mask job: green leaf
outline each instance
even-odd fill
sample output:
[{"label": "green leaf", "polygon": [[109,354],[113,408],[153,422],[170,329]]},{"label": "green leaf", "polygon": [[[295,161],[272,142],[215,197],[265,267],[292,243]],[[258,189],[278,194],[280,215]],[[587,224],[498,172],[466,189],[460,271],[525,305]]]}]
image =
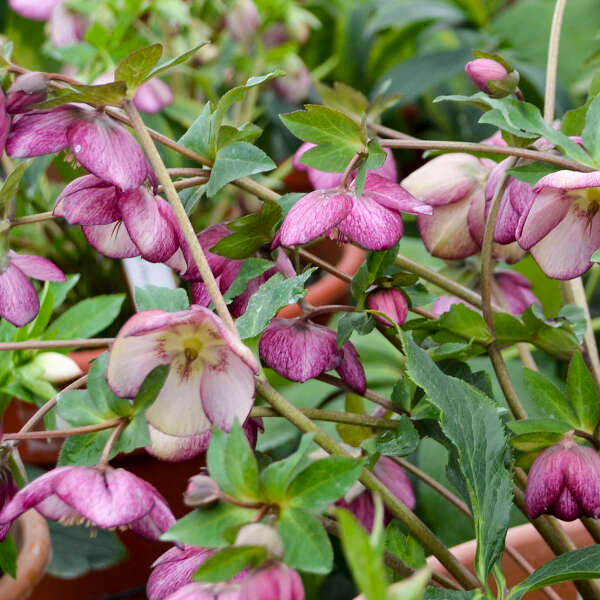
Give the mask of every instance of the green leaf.
[{"label": "green leaf", "polygon": [[578,419],[575,412],[562,392],[542,373],[525,368],[523,371],[523,378],[526,389],[530,397],[535,403],[540,408],[548,415],[569,423],[575,427],[578,427]]},{"label": "green leaf", "polygon": [[189,50],[175,57],[162,62],[153,68],[147,76],[146,80],[156,76],[186,61],[197,53],[198,50],[208,42],[201,42]]},{"label": "green leaf", "polygon": [[431,578],[431,568],[425,567],[404,580],[396,583],[389,587],[387,599],[391,600],[423,600],[426,587]]},{"label": "green leaf", "polygon": [[135,303],[138,311],[154,309],[159,309],[168,312],[176,312],[189,308],[189,301],[187,293],[184,289],[180,288],[174,289],[164,287],[152,286],[146,286],[142,288],[138,287],[135,288]]},{"label": "green leaf", "polygon": [[55,107],[72,102],[77,102],[90,104],[94,106],[106,106],[108,105],[119,106],[126,97],[127,89],[126,83],[122,81],[114,81],[116,82],[96,85],[85,85],[71,84],[67,87],[52,91],[47,100],[43,102],[33,105],[33,108],[40,109],[46,109]]},{"label": "green leaf", "polygon": [[71,339],[91,337],[108,327],[118,316],[125,298],[125,294],[116,294],[112,295],[102,295],[86,299],[78,303],[69,309],[54,321],[44,334],[44,339]]},{"label": "green leaf", "polygon": [[596,163],[600,163],[600,96],[597,96],[590,104],[586,115],[584,128],[582,134],[583,145]]},{"label": "green leaf", "polygon": [[240,178],[274,169],[276,165],[262,150],[247,142],[242,141],[230,144],[220,149],[216,154],[215,162],[212,168],[206,191],[208,197],[212,197],[223,187],[228,183]]},{"label": "green leaf", "polygon": [[473,591],[458,591],[442,589],[437,587],[428,587],[425,591],[424,600],[483,600],[484,596],[479,590]]},{"label": "green leaf", "polygon": [[398,428],[391,430],[387,430],[376,438],[376,451],[380,454],[390,456],[406,456],[413,453],[417,448],[420,440],[419,436],[410,419],[403,414],[399,420],[400,424]]},{"label": "green leaf", "polygon": [[307,270],[300,275],[290,278],[286,278],[280,273],[276,274],[261,286],[256,293],[252,295],[245,313],[236,320],[236,326],[242,339],[254,337],[261,333],[268,325],[279,309],[294,303],[301,299],[306,293],[304,285],[315,269],[314,267]]},{"label": "green leaf", "polygon": [[261,128],[251,123],[247,123],[239,128],[227,125],[222,125],[219,130],[217,136],[217,150],[229,144],[240,141],[252,143],[259,138],[263,131]]},{"label": "green leaf", "polygon": [[516,435],[520,435],[530,433],[544,432],[559,433],[565,433],[573,427],[566,422],[553,419],[525,419],[523,420],[508,421],[507,425],[512,432]]},{"label": "green leaf", "polygon": [[260,474],[260,480],[261,490],[270,502],[277,502],[284,497],[289,483],[298,469],[312,442],[315,434],[312,432],[303,435],[301,439],[297,450],[292,454],[284,459],[276,461],[267,466]]},{"label": "green leaf", "polygon": [[354,154],[363,148],[364,144],[360,127],[356,122],[341,112],[324,106],[312,105],[306,105],[306,109],[279,116],[288,129],[298,138],[318,145],[323,144],[335,145],[346,148]]},{"label": "green leaf", "polygon": [[526,593],[546,586],[565,581],[600,578],[600,545],[595,545],[565,553],[543,565],[522,582],[514,587],[509,595],[507,600],[520,600]]},{"label": "green leaf", "polygon": [[297,201],[305,195],[301,193],[289,193],[280,197],[277,201],[277,203],[280,207],[282,211],[282,218],[286,217],[289,211]]},{"label": "green leaf", "polygon": [[348,457],[332,456],[314,462],[296,476],[291,483],[287,491],[288,505],[294,507],[316,512],[322,511],[330,504],[338,500],[356,481],[360,474],[364,461]]},{"label": "green leaf", "polygon": [[483,393],[459,379],[445,375],[426,354],[407,334],[403,332],[402,336],[407,359],[407,371],[411,379],[426,392],[428,400],[440,410],[440,424],[443,432],[456,448],[458,463],[468,491],[468,500],[472,508],[478,545],[475,560],[476,572],[480,580],[486,581],[490,570],[502,554],[512,502],[512,477],[506,465],[509,457],[505,432],[496,406]]},{"label": "green leaf", "polygon": [[66,276],[66,282],[48,282],[53,293],[54,302],[53,306],[53,310],[55,310],[62,305],[65,300],[67,295],[75,286],[78,282],[80,278],[80,274],[71,274]]},{"label": "green leaf", "polygon": [[210,476],[216,481],[222,491],[230,495],[233,493],[235,488],[229,479],[225,456],[228,439],[227,434],[217,427],[213,427],[209,447],[207,453],[206,462]]},{"label": "green leaf", "polygon": [[369,333],[374,329],[376,322],[372,315],[364,312],[357,312],[353,313],[346,313],[338,320],[337,337],[337,345],[340,347],[349,340],[353,331],[357,331],[361,335],[365,335]]},{"label": "green leaf", "polygon": [[299,162],[313,168],[327,172],[343,172],[356,153],[352,147],[341,145],[328,144],[319,145],[309,149],[300,156]]},{"label": "green leaf", "polygon": [[367,171],[380,168],[384,163],[387,157],[387,156],[377,140],[373,139],[368,143],[367,148],[368,152],[367,156],[360,164],[355,180],[355,190],[356,196],[360,198],[363,192]]},{"label": "green leaf", "polygon": [[3,205],[7,206],[12,200],[17,193],[22,179],[26,170],[30,166],[30,161],[25,161],[18,164],[6,178],[3,183],[0,189],[0,214]]},{"label": "green leaf", "polygon": [[226,475],[232,487],[228,493],[236,498],[244,500],[253,501],[259,499],[258,465],[253,451],[240,424],[236,421],[227,438],[227,442],[225,446],[223,461],[226,471]]},{"label": "green leaf", "polygon": [[383,559],[383,546],[373,547],[367,533],[352,514],[342,509],[336,509],[336,515],[340,528],[340,536],[344,553],[353,577],[359,588],[367,600],[383,600],[387,598],[387,579]]},{"label": "green leaf", "polygon": [[301,509],[288,507],[280,513],[278,520],[278,530],[284,544],[285,552],[283,561],[290,567],[311,573],[326,574],[330,572],[333,564],[333,552],[330,541],[320,521],[314,516]]},{"label": "green leaf", "polygon": [[66,526],[61,523],[48,520],[52,546],[51,561],[47,568],[47,574],[65,579],[73,579],[81,576],[91,571],[106,569],[118,563],[126,558],[127,552],[115,532],[102,529],[97,529],[94,536],[90,536],[90,528],[84,525],[76,525]]},{"label": "green leaf", "polygon": [[132,414],[142,413],[156,398],[163,386],[169,371],[169,365],[161,365],[152,370],[146,377],[137,395],[132,402],[131,411]]},{"label": "green leaf", "polygon": [[560,169],[557,165],[539,161],[528,164],[512,168],[507,172],[512,176],[533,186],[543,177]]},{"label": "green leaf", "polygon": [[341,82],[334,82],[333,89],[319,81],[315,81],[314,85],[324,105],[360,119],[362,115],[369,107],[369,101],[361,92]]},{"label": "green leaf", "polygon": [[259,258],[248,258],[243,264],[238,274],[224,296],[225,301],[232,300],[244,292],[251,280],[263,274],[274,266],[272,261]]},{"label": "green leaf", "polygon": [[214,116],[210,109],[210,104],[207,102],[199,116],[194,121],[187,131],[183,135],[178,142],[191,150],[207,157],[213,158],[215,153],[211,153],[210,144],[210,138]]},{"label": "green leaf", "polygon": [[533,432],[531,433],[526,433],[516,436],[511,439],[511,444],[514,448],[523,452],[530,452],[539,451],[558,443],[564,436],[564,433],[546,432]]},{"label": "green leaf", "polygon": [[16,579],[17,577],[17,547],[11,535],[8,535],[0,544],[0,568],[2,572],[8,574],[11,578]]},{"label": "green leaf", "polygon": [[224,535],[229,528],[235,528],[252,521],[258,511],[254,509],[249,509],[222,502],[220,502],[207,508],[195,510],[177,521],[167,532],[163,533],[160,539],[164,541],[169,541],[209,548],[227,546],[229,542]]},{"label": "green leaf", "polygon": [[39,299],[40,305],[39,311],[35,319],[27,325],[19,329],[14,341],[22,341],[40,337],[43,333],[52,315],[54,304],[54,299],[52,289],[49,282],[45,282]]},{"label": "green leaf", "polygon": [[593,432],[598,422],[598,407],[599,403],[598,392],[593,379],[580,353],[575,353],[569,365],[567,377],[567,391],[568,397],[577,416],[580,427],[589,432]]},{"label": "green leaf", "polygon": [[385,543],[385,550],[400,558],[409,565],[415,568],[420,568],[426,564],[426,558],[424,549],[412,536],[404,533],[403,527],[398,520],[393,520],[386,530]]},{"label": "green leaf", "polygon": [[147,78],[162,56],[163,49],[162,45],[157,43],[131,52],[120,62],[115,71],[114,81],[123,81],[126,83],[129,96],[132,97],[137,89]]},{"label": "green leaf", "polygon": [[[80,466],[93,466],[97,464],[101,456],[103,450],[111,434],[111,430],[106,429],[98,432],[78,435],[67,438],[62,446],[57,464],[57,466],[77,465]],[[114,447],[111,453],[111,457],[115,456],[116,450]]]},{"label": "green leaf", "polygon": [[87,385],[89,394],[99,403],[106,405],[116,416],[127,416],[131,415],[131,406],[129,400],[117,397],[107,383],[105,375],[109,357],[108,352],[105,352],[94,361],[89,373]]},{"label": "green leaf", "polygon": [[229,579],[247,567],[254,568],[258,566],[267,559],[267,549],[263,546],[232,546],[219,551],[204,562],[196,572],[193,577],[193,581],[200,581],[217,583]]}]

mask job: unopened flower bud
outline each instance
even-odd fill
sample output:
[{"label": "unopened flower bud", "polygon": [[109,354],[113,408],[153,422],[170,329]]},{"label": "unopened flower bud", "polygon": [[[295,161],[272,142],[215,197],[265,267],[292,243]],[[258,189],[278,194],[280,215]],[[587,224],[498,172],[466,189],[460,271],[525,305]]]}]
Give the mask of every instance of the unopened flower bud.
[{"label": "unopened flower bud", "polygon": [[216,501],[220,498],[220,489],[215,480],[208,476],[204,475],[197,475],[190,478],[188,484],[186,491],[184,493],[184,503],[189,506],[193,507],[206,505]]},{"label": "unopened flower bud", "polygon": [[260,24],[260,17],[256,6],[253,0],[238,0],[234,6],[228,13],[225,18],[225,26],[234,39],[243,43],[248,43],[252,38]]},{"label": "unopened flower bud", "polygon": [[[400,325],[404,324],[408,311],[408,303],[406,298],[402,292],[396,289],[385,289],[381,288],[374,291],[367,296],[366,305],[368,309],[376,310],[387,315],[392,318],[394,322]],[[379,315],[374,315],[377,320],[383,325],[387,327],[393,326],[393,323]]]},{"label": "unopened flower bud", "polygon": [[270,557],[277,559],[281,559],[284,554],[284,548],[282,540],[277,530],[270,526],[262,523],[252,523],[242,527],[239,531],[235,540],[234,546],[262,546],[266,548]]},{"label": "unopened flower bud", "polygon": [[44,73],[37,72],[31,72],[18,77],[10,87],[8,91],[6,106],[7,111],[12,114],[23,112],[29,105],[44,101],[47,95],[48,87],[48,81]]},{"label": "unopened flower bud", "polygon": [[529,472],[526,489],[525,503],[528,516],[533,519],[543,514],[551,514],[562,520],[571,521],[584,516],[595,518],[600,517],[600,457],[596,451],[590,447],[581,446],[576,443],[571,435],[567,434],[561,442],[543,451],[534,461]]},{"label": "unopened flower bud", "polygon": [[519,76],[518,72],[514,70],[509,72],[505,66],[498,61],[488,58],[478,58],[467,63],[465,67],[465,71],[474,84],[481,90],[495,97],[503,97],[515,92],[519,82]]},{"label": "unopened flower bud", "polygon": [[273,87],[276,94],[283,100],[292,104],[297,103],[305,99],[308,95],[312,86],[312,81],[310,72],[304,63],[298,58],[294,56],[289,56],[284,67],[287,75],[283,77],[279,77],[273,80]]},{"label": "unopened flower bud", "polygon": [[75,379],[84,373],[74,360],[63,354],[56,352],[44,352],[37,355],[31,363],[43,370],[42,378],[50,383],[59,384],[69,382]]}]

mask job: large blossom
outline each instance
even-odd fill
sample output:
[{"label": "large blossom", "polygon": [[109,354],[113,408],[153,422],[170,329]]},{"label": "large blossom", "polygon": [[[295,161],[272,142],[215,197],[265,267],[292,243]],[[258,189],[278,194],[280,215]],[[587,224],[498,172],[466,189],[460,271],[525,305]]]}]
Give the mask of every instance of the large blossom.
[{"label": "large blossom", "polygon": [[540,179],[534,188],[534,200],[520,218],[517,231],[518,242],[522,248],[529,251],[546,275],[558,279],[569,279],[577,277],[589,269],[591,256],[600,246],[600,172],[585,173],[563,170],[548,175]]},{"label": "large blossom", "polygon": [[285,218],[278,235],[278,241],[285,246],[305,244],[325,234],[344,241],[351,241],[368,250],[381,250],[393,247],[399,240],[403,232],[401,212],[417,214],[432,214],[432,208],[416,199],[401,186],[373,173],[368,173],[362,195],[358,198],[353,189],[347,190],[339,188],[317,190],[306,195],[295,204]]},{"label": "large blossom", "polygon": [[174,523],[175,519],[166,502],[153,486],[123,469],[68,466],[54,469],[39,477],[18,492],[0,512],[0,525],[10,523],[27,510],[34,508],[48,519],[62,522],[67,525],[85,523],[102,528],[129,528],[134,532],[149,539],[156,539]]},{"label": "large blossom", "polygon": [[170,436],[185,437],[203,434],[215,425],[228,431],[237,419],[241,424],[245,421],[252,407],[254,398],[254,375],[259,369],[252,354],[228,329],[219,318],[206,308],[194,305],[189,309],[173,313],[156,310],[143,311],[130,318],[121,329],[110,351],[106,380],[117,395],[124,398],[132,398],[137,394],[146,376],[159,365],[170,365],[169,374],[159,394],[146,413],[146,417],[152,427]]},{"label": "large blossom", "polygon": [[[54,208],[54,216],[64,217],[70,224],[81,225],[84,234],[91,245],[104,255],[113,258],[126,258],[140,255],[150,262],[164,262],[171,258],[179,249],[179,228],[171,206],[145,186],[125,192],[93,175],[87,175],[72,181],[59,196]],[[179,256],[180,264],[183,264],[183,256]]]},{"label": "large blossom", "polygon": [[51,110],[33,110],[16,118],[13,122],[6,144],[6,153],[13,157],[24,158],[53,153],[69,148],[77,160],[89,171],[104,181],[117,187],[122,191],[131,191],[139,187],[150,173],[145,156],[134,138],[125,127],[112,119],[102,111],[68,104]]},{"label": "large blossom", "polygon": [[65,281],[65,274],[50,261],[44,258],[32,255],[21,255],[9,250],[9,254],[0,260],[0,315],[17,327],[21,327],[34,319],[38,313],[40,308],[38,296],[33,285],[28,278],[29,277],[45,281]]},{"label": "large blossom", "polygon": [[326,371],[335,369],[350,388],[361,394],[366,390],[366,378],[355,347],[351,342],[346,342],[341,349],[337,347],[335,332],[326,327],[298,318],[293,319],[275,318],[263,333],[259,343],[259,352],[262,362],[290,380],[302,382],[320,375]]}]

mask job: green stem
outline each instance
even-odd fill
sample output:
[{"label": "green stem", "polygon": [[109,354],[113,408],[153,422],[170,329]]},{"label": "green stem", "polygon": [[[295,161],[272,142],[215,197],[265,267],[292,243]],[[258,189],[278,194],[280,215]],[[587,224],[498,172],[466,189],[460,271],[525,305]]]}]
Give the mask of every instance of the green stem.
[{"label": "green stem", "polygon": [[24,440],[35,439],[58,438],[66,438],[89,433],[96,432],[120,426],[124,423],[128,424],[122,417],[96,424],[61,430],[30,431],[26,432],[21,431],[16,433],[5,433],[2,440]]},{"label": "green stem", "polygon": [[549,40],[546,75],[544,106],[544,120],[551,125],[554,119],[556,88],[560,40],[564,13],[566,6],[567,0],[557,0],[555,4]]},{"label": "green stem", "polygon": [[[424,547],[429,552],[435,555],[454,577],[467,589],[472,589],[480,587],[478,580],[461,564],[427,526],[395,496],[391,493],[387,487],[369,471],[363,470],[360,480],[370,491],[380,493],[385,504],[396,517],[400,519],[410,532]],[[319,428],[299,410],[291,404],[264,380],[256,378],[256,388],[259,394],[268,401],[275,410],[287,419],[303,432],[315,432],[315,442],[332,455],[349,456],[337,443]]]},{"label": "green stem", "polygon": [[20,342],[12,342],[0,343],[0,351],[10,351],[27,350],[67,348],[94,348],[107,346],[113,343],[116,338],[95,338],[91,339],[50,340],[31,340]]}]

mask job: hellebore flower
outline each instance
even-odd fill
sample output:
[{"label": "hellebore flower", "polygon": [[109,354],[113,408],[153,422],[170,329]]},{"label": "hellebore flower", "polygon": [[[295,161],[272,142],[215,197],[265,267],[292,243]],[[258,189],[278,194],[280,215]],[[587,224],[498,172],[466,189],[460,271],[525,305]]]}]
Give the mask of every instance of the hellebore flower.
[{"label": "hellebore flower", "polygon": [[7,105],[5,96],[3,91],[0,88],[0,153],[3,153],[4,151],[7,138],[10,128],[10,117],[7,110]]},{"label": "hellebore flower", "polygon": [[264,364],[290,380],[304,382],[334,368],[350,388],[360,394],[366,391],[366,378],[356,350],[352,343],[348,341],[341,348],[337,347],[335,332],[326,327],[298,318],[293,319],[275,318],[264,331],[259,342],[259,355]]},{"label": "hellebore flower", "polygon": [[206,583],[194,582],[182,587],[172,594],[168,596],[165,600],[241,600],[241,588],[239,584],[223,582],[217,583]]},{"label": "hellebore flower", "polygon": [[68,104],[49,110],[33,110],[17,117],[13,122],[6,144],[6,153],[13,157],[24,158],[53,153],[69,148],[77,160],[89,171],[104,181],[110,183],[123,191],[131,191],[139,187],[148,176],[152,177],[143,152],[129,131],[100,110],[84,108]]},{"label": "hellebore flower", "polygon": [[171,527],[175,520],[166,502],[153,486],[124,469],[67,466],[56,468],[39,477],[18,492],[0,513],[0,524],[10,523],[30,508],[34,508],[46,518],[68,525],[84,523],[105,529],[120,528],[129,528],[134,532],[148,539],[158,539],[162,533]]},{"label": "hellebore flower", "polygon": [[243,582],[241,587],[240,600],[305,600],[305,595],[302,580],[299,574],[293,569],[280,562],[270,562],[251,572]]},{"label": "hellebore flower", "polygon": [[[377,310],[387,315],[392,318],[394,322],[400,325],[404,324],[408,311],[408,303],[406,298],[402,292],[396,289],[391,289],[379,288],[368,294],[366,301],[366,308]],[[393,322],[378,315],[374,315],[377,320],[383,325],[387,327],[393,326]]]},{"label": "hellebore flower", "polygon": [[107,382],[119,397],[134,398],[147,375],[159,365],[170,365],[170,371],[160,392],[145,414],[150,425],[166,435],[179,437],[196,436],[209,430],[215,425],[229,432],[236,419],[243,424],[253,405],[255,389],[253,376],[259,370],[252,354],[229,330],[219,318],[206,308],[192,305],[189,309],[172,313],[156,310],[143,311],[130,318],[120,330],[110,352],[107,371]]},{"label": "hellebore flower", "polygon": [[[416,501],[411,482],[401,466],[390,458],[383,456],[378,459],[373,469],[373,474],[381,480],[399,500],[403,502],[409,509],[414,510]],[[373,529],[375,510],[373,498],[371,492],[367,490],[358,481],[343,498],[336,502],[336,505],[347,509],[354,514],[361,523],[369,532]],[[384,513],[384,521],[386,525],[393,519],[393,515],[386,509]]]},{"label": "hellebore flower", "polygon": [[[305,141],[299,148],[294,155],[293,160],[293,166],[296,171],[306,171],[309,180],[314,189],[326,189],[338,187],[342,178],[342,173],[331,173],[319,170],[308,166],[300,162],[301,155],[317,145]],[[383,149],[387,156],[382,166],[377,169],[370,170],[369,173],[373,173],[391,181],[395,183],[397,180],[397,170],[391,149],[387,147]],[[352,172],[352,176],[356,175],[357,170]]]},{"label": "hellebore flower", "polygon": [[443,154],[434,158],[402,180],[403,187],[416,198],[432,207],[432,213],[417,215],[417,221],[422,239],[430,254],[437,257],[450,260],[466,258],[478,252],[481,246],[479,241],[471,235],[467,219],[472,203],[484,203],[484,187],[493,162],[486,159],[479,159],[471,155],[462,153]]},{"label": "hellebore flower", "polygon": [[403,230],[401,211],[416,214],[432,214],[432,208],[416,199],[403,187],[373,173],[369,173],[366,178],[364,190],[360,198],[356,197],[354,191],[337,188],[313,191],[302,198],[292,207],[283,222],[278,235],[281,245],[290,246],[308,243],[325,234],[343,241],[351,241],[368,250],[383,250],[393,247],[402,236]]},{"label": "hellebore flower", "polygon": [[102,254],[111,258],[126,258],[140,255],[150,262],[164,262],[171,258],[179,249],[179,228],[171,206],[160,197],[155,195],[145,186],[125,192],[93,175],[88,175],[76,179],[67,185],[57,199],[53,212],[54,216],[63,217],[71,224],[81,225],[84,234],[91,245]]},{"label": "hellebore flower", "polygon": [[36,72],[31,72],[18,77],[8,89],[8,97],[6,101],[6,108],[9,113],[14,114],[20,113],[25,111],[27,107],[33,104],[44,101],[47,95],[48,87],[48,81],[44,73]]},{"label": "hellebore flower", "polygon": [[528,209],[523,212],[517,228],[518,243],[523,249],[528,250],[547,276],[557,279],[571,279],[579,276],[591,267],[590,257],[600,246],[600,172],[584,173],[564,170],[547,175],[539,180],[533,189],[534,198]]},{"label": "hellebore flower", "polygon": [[21,327],[33,320],[38,313],[40,308],[38,296],[33,285],[29,280],[28,277],[44,281],[55,281],[64,282],[66,279],[64,273],[50,261],[44,258],[32,255],[21,255],[9,250],[3,265],[0,258],[0,315],[15,326]]},{"label": "hellebore flower", "polygon": [[510,270],[503,270],[497,269],[494,274],[494,278],[502,293],[511,313],[517,316],[523,314],[530,305],[537,302],[541,305],[541,302],[533,292],[531,283],[523,274]]},{"label": "hellebore flower", "polygon": [[505,96],[516,91],[519,80],[518,72],[514,70],[510,72],[501,63],[496,60],[485,58],[478,58],[465,64],[465,72],[474,84],[481,90],[495,97],[500,97]]},{"label": "hellebore flower", "polygon": [[249,43],[252,39],[260,24],[260,17],[256,6],[253,0],[237,0],[233,6],[226,14],[224,23],[227,30],[235,40],[244,43]]},{"label": "hellebore flower", "polygon": [[529,472],[526,488],[525,503],[528,516],[532,519],[544,514],[551,514],[562,520],[571,521],[583,516],[595,518],[600,517],[600,456],[593,448],[578,445],[568,434],[561,442],[543,451],[534,461]]},{"label": "hellebore flower", "polygon": [[215,553],[216,550],[190,546],[173,547],[159,557],[152,565],[152,572],[147,582],[146,591],[149,600],[164,600],[179,589],[191,582],[193,575],[204,562]]}]

